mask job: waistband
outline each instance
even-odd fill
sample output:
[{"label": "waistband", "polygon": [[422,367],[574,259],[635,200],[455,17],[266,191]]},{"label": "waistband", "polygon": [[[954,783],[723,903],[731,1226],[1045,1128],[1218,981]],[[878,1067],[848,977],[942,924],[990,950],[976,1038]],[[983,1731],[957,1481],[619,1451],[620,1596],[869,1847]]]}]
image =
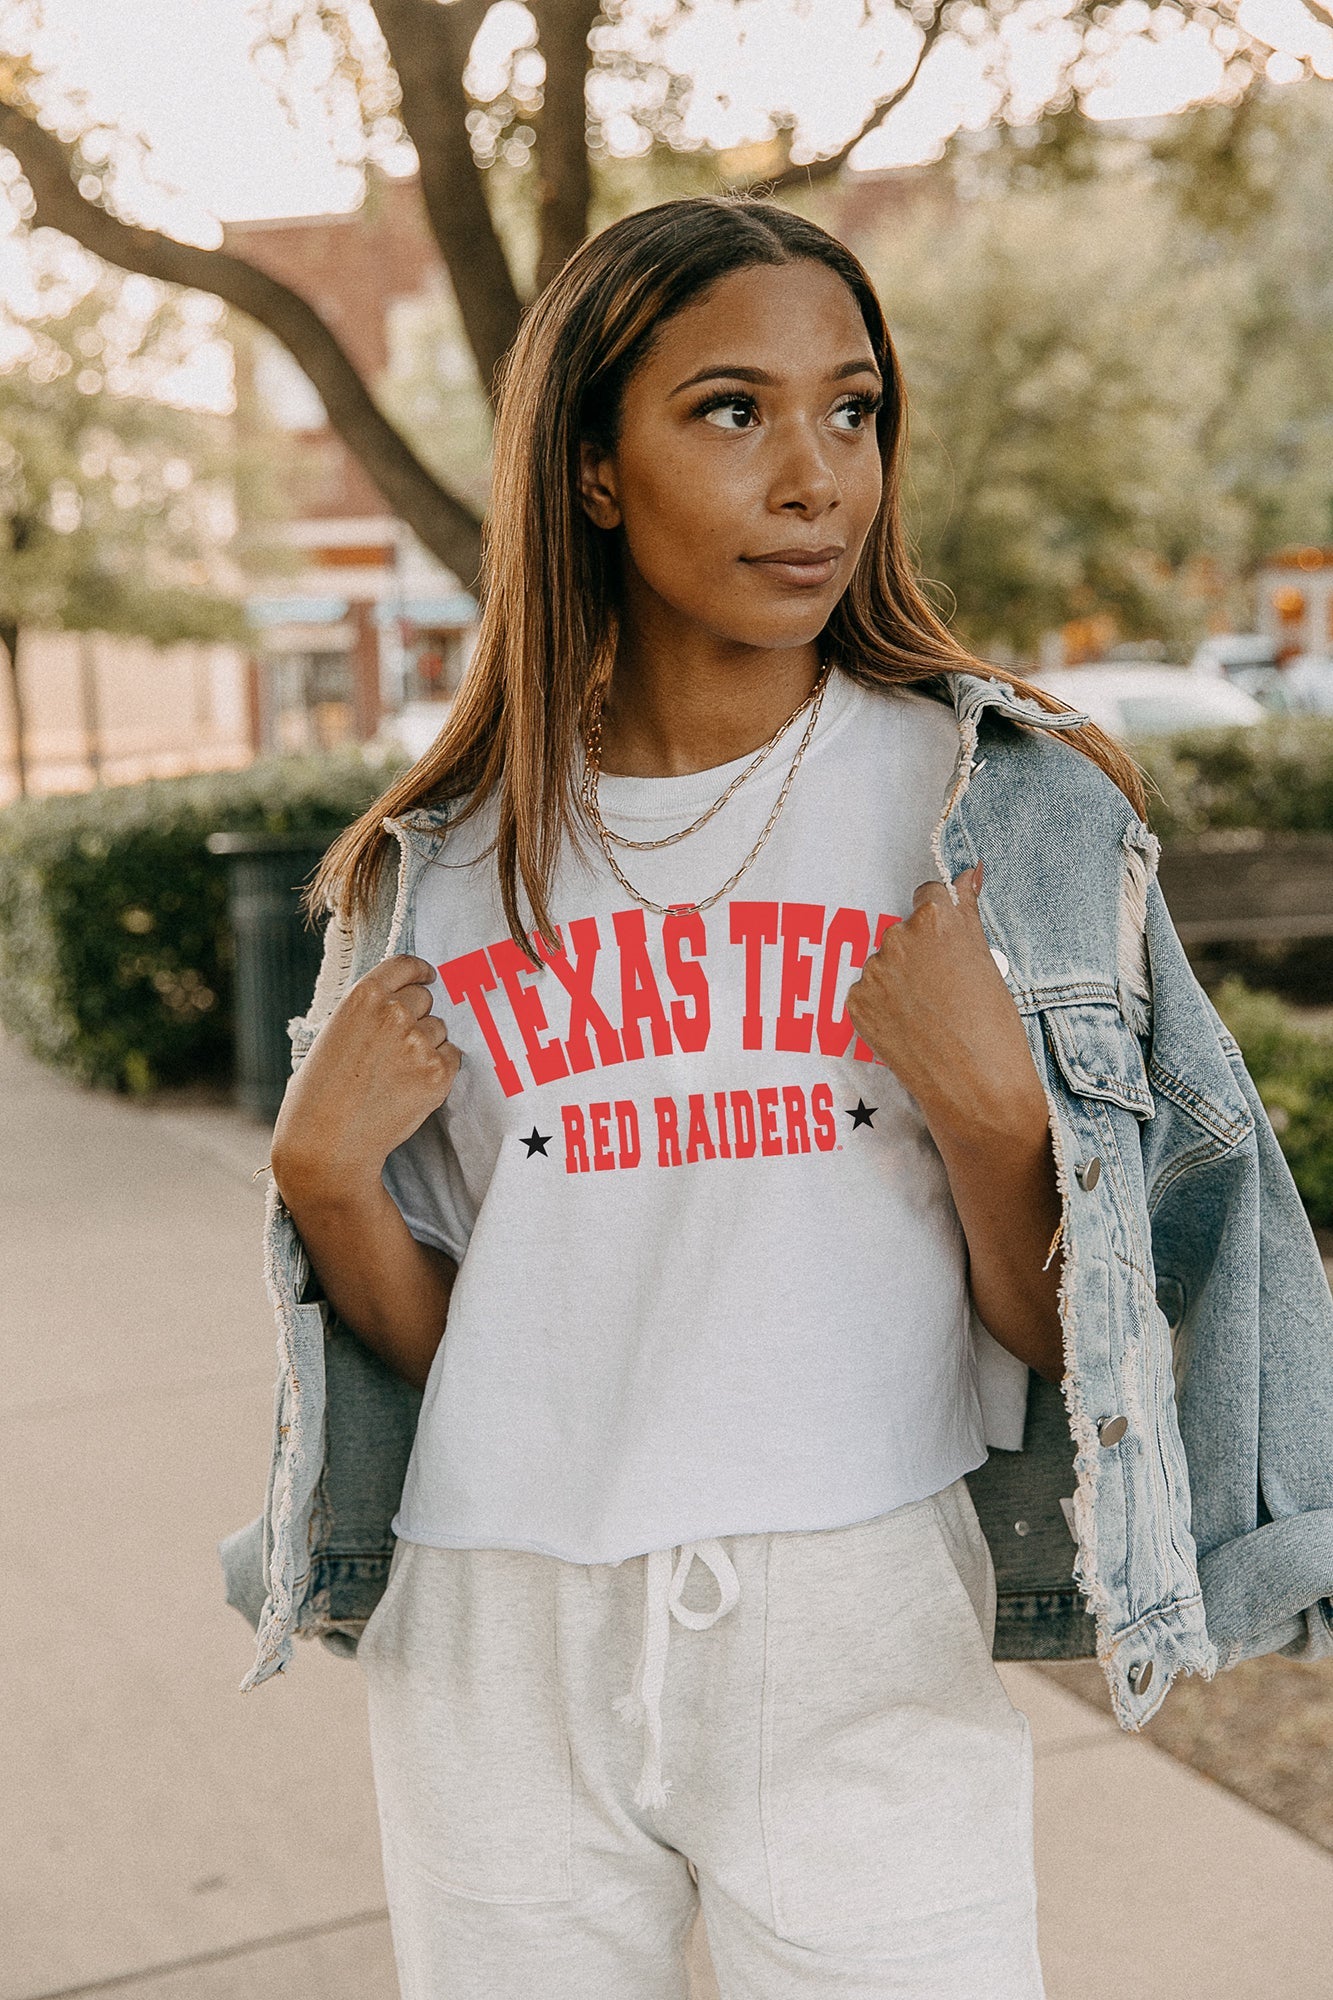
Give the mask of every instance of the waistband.
[{"label": "waistband", "polygon": [[[661,1705],[671,1618],[690,1630],[708,1630],[732,1609],[740,1598],[740,1584],[733,1564],[720,1539],[712,1538],[649,1552],[645,1560],[645,1581],[643,1635],[632,1690],[616,1699],[615,1708],[624,1719],[633,1721],[642,1712],[644,1735],[643,1763],[633,1802],[643,1809],[665,1805],[672,1784],[662,1774],[662,1728]],[[711,1571],[718,1585],[719,1601],[713,1610],[699,1613],[684,1605],[681,1593],[696,1557]]]}]

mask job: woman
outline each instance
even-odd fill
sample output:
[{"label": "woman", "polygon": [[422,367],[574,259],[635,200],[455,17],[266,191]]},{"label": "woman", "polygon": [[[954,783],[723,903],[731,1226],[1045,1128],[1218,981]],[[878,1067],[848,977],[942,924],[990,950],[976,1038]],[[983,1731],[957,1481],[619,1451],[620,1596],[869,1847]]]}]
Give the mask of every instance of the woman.
[{"label": "woman", "polygon": [[[723,2000],[1038,1997],[1029,1734],[994,1671],[995,1569],[964,1479],[982,1464],[1006,1381],[1066,1377],[1069,1184],[1051,1099],[978,907],[988,855],[950,878],[941,867],[939,810],[962,786],[953,687],[974,668],[914,583],[898,523],[903,391],[882,312],[862,266],[825,232],[768,204],[706,197],[631,215],[581,247],[528,312],[502,382],[480,644],[438,744],[331,850],[313,892],[338,914],[271,1154],[277,1194],[336,1319],[423,1399],[397,1512],[390,1582],[361,1637],[394,1942],[404,1995],[681,2000],[684,1939],[701,1898]],[[1212,1670],[1171,1438],[1156,1469],[1177,1512],[1170,1541],[1171,1670]],[[1086,721],[1017,682],[1022,715],[1057,725],[1143,835],[1136,768]],[[333,999],[390,884],[393,838],[426,821],[425,864],[402,874],[387,954]],[[1143,849],[1125,867],[1139,925],[1120,923],[1119,992],[1129,1020],[1145,1009]],[[268,1554],[328,1485],[302,1460],[266,1510]],[[301,1583],[287,1554],[266,1614],[288,1630]],[[283,1436],[299,1426],[314,1348],[290,1366]],[[1075,1404],[1083,1519],[1099,1440]],[[294,1305],[289,1337],[321,1344],[318,1307]]]}]

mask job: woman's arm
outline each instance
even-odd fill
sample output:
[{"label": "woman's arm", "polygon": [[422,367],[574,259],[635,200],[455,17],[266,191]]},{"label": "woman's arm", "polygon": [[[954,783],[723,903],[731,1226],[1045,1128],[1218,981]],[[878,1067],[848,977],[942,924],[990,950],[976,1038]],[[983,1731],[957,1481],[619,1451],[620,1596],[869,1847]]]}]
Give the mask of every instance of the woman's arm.
[{"label": "woman's arm", "polygon": [[337,1313],[369,1347],[415,1387],[423,1387],[443,1332],[457,1265],[451,1257],[414,1239],[381,1178],[385,1160],[446,1098],[462,1061],[441,1020],[429,1010],[434,968],[419,958],[401,954],[382,962],[347,991],[292,1077],[277,1120],[271,1154],[273,1176],[324,1291]]},{"label": "woman's arm", "polygon": [[1052,1382],[1064,1374],[1063,1336],[1058,1307],[1060,1260],[1047,1255],[1062,1212],[1049,1126],[1046,1098],[1018,1010],[989,951],[976,906],[982,866],[956,877],[957,906],[939,881],[917,887],[912,916],[888,929],[847,996],[848,1011],[857,1030],[915,1098],[944,1162],[968,1247],[972,1296],[978,1316],[996,1340]]}]

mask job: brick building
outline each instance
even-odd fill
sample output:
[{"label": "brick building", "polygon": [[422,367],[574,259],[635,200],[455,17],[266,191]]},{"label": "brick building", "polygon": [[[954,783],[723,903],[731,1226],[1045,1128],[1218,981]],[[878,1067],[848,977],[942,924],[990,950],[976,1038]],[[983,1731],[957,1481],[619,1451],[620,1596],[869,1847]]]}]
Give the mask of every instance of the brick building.
[{"label": "brick building", "polygon": [[[243,351],[242,363],[253,370],[249,388],[262,399],[298,454],[298,515],[282,531],[298,557],[297,573],[252,595],[248,607],[259,632],[255,693],[260,748],[283,751],[330,746],[394,733],[414,755],[432,739],[471,650],[476,602],[391,513],[363,468],[329,428],[315,394],[292,364],[270,349]],[[366,381],[373,385],[390,365],[390,317],[395,304],[440,290],[444,271],[414,181],[371,174],[363,206],[351,214],[231,224],[225,245],[307,298],[326,320]]]}]

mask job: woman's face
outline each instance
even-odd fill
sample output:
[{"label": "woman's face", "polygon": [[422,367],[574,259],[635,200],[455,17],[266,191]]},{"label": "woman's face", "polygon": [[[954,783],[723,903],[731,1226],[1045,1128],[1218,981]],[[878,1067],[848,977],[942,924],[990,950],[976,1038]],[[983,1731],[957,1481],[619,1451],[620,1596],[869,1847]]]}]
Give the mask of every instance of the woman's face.
[{"label": "woman's face", "polygon": [[879,505],[883,478],[873,412],[883,387],[856,299],[838,275],[819,262],[804,260],[783,267],[757,266],[730,273],[668,322],[625,388],[618,447],[607,455],[583,445],[582,504],[597,526],[618,532],[624,607],[631,633],[637,621],[684,636],[690,627],[724,642],[777,649],[809,645],[822,629],[851,577]]}]

